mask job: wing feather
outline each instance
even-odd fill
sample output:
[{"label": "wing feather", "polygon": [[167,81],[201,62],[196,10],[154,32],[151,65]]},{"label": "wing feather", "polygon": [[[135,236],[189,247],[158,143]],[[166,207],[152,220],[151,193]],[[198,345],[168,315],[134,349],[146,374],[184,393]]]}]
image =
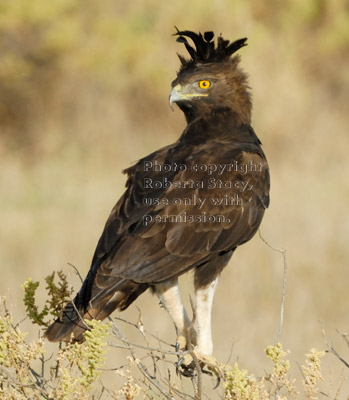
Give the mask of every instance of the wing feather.
[{"label": "wing feather", "polygon": [[[147,158],[161,164],[165,164],[169,152],[176,155],[176,161],[187,166],[185,170],[165,173],[152,171],[144,173],[144,159],[126,171],[129,175],[128,186],[124,195],[113,210],[96,251],[95,257],[103,259],[96,273],[96,284],[102,289],[112,285],[114,277],[130,279],[136,282],[149,283],[158,282],[180,274],[204,260],[208,260],[219,253],[232,249],[250,239],[258,227],[268,204],[269,181],[266,177],[268,167],[261,149],[249,143],[244,146],[228,146],[223,143],[210,143],[197,147],[194,155],[191,149],[167,147]],[[210,174],[205,171],[194,170],[196,165],[216,165],[218,157],[221,165],[233,164],[233,160],[239,165],[246,165],[250,163],[260,166],[260,171],[228,170]],[[146,190],[143,185],[145,176],[160,181],[165,178],[172,183],[177,182],[182,183],[191,181],[203,183],[201,188],[185,186],[179,187],[172,186]],[[209,182],[212,178],[226,182],[241,182],[237,187],[223,187],[209,188]],[[228,204],[214,205],[213,199],[223,199],[236,196],[241,199],[242,204]],[[144,197],[151,199],[167,199],[168,205],[160,204],[144,206]],[[208,222],[207,218],[218,215],[222,218],[217,221]],[[190,199],[184,204],[178,205],[174,199]],[[153,219],[149,224],[144,224],[143,218],[147,215]],[[197,198],[206,200],[200,207]],[[195,221],[188,221],[189,215]],[[248,185],[249,190],[241,190]],[[184,218],[179,221],[179,215]]]}]

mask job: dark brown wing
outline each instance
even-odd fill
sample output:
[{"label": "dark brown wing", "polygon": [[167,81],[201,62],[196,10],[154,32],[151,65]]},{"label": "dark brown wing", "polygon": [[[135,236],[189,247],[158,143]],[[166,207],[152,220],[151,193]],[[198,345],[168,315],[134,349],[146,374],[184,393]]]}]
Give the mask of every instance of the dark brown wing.
[{"label": "dark brown wing", "polygon": [[[80,314],[85,318],[105,319],[115,308],[124,309],[152,284],[171,278],[197,266],[210,265],[218,255],[230,253],[239,245],[249,240],[257,230],[269,201],[269,175],[267,162],[258,143],[239,143],[235,146],[229,141],[225,143],[211,141],[203,145],[188,146],[178,143],[155,152],[125,171],[128,175],[127,189],[112,211],[96,249],[91,268],[74,302],[67,305],[59,319],[47,329],[46,336],[52,341],[69,340],[73,332],[76,341],[81,341],[85,325],[80,322]],[[144,162],[172,165],[171,170],[146,170]],[[208,172],[204,167],[221,165],[221,170]],[[152,179],[152,185],[145,185],[145,179]],[[185,170],[175,169],[180,164],[186,166]],[[257,170],[248,169],[249,165]]]},{"label": "dark brown wing", "polygon": [[[144,174],[144,159],[129,170],[128,189],[113,211],[96,251],[95,262],[100,261],[95,277],[98,288],[102,290],[113,284],[114,277],[129,279],[141,283],[154,283],[179,275],[188,269],[220,252],[229,250],[249,240],[257,230],[268,204],[269,180],[268,167],[262,151],[254,144],[234,146],[220,143],[211,143],[196,147],[196,153],[189,155],[191,151],[183,151],[183,156],[176,159],[186,166],[186,170],[173,173],[158,173]],[[204,167],[213,166],[227,166],[224,170],[209,173]],[[152,188],[146,188],[144,182],[147,177],[152,179],[153,184]],[[159,204],[145,207],[144,202],[156,200]],[[163,164],[164,154],[159,155],[158,165]],[[116,228],[113,236],[110,227]],[[157,183],[160,189],[153,190]]]}]

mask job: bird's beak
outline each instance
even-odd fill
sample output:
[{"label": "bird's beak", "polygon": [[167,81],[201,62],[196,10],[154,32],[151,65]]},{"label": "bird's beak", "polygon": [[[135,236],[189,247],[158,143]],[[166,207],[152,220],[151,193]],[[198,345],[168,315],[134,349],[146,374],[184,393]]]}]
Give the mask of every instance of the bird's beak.
[{"label": "bird's beak", "polygon": [[181,99],[183,95],[182,92],[182,86],[179,84],[177,84],[172,90],[170,94],[169,99],[170,108],[174,111],[173,104],[174,103],[175,103]]}]

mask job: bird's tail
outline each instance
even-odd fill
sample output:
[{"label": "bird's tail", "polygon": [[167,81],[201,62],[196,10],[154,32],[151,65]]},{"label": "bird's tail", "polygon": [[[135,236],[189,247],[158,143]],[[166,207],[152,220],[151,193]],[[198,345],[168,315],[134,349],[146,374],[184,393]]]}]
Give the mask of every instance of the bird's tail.
[{"label": "bird's tail", "polygon": [[45,333],[45,337],[52,342],[65,341],[82,342],[84,339],[83,333],[90,328],[84,321],[94,319],[103,320],[107,317],[116,309],[124,310],[142,293],[149,287],[149,285],[135,282],[130,280],[122,279],[107,288],[99,289],[95,287],[92,290],[93,298],[86,304],[81,305],[81,292],[79,292],[74,300],[66,305],[62,312],[60,317],[52,324],[48,328]]}]

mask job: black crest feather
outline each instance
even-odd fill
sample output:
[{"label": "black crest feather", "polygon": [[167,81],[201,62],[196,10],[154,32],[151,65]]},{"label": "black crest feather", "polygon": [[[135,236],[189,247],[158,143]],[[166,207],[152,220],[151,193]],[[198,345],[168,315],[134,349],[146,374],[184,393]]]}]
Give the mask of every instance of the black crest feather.
[{"label": "black crest feather", "polygon": [[[180,32],[176,26],[177,31],[173,36],[178,36],[177,41],[184,44],[191,57],[191,60],[187,60],[183,57],[179,56],[182,66],[185,67],[193,63],[196,64],[219,62],[226,60],[234,53],[242,47],[246,45],[247,38],[238,39],[230,44],[229,40],[224,40],[222,36],[219,36],[217,40],[217,47],[215,47],[214,38],[214,33],[211,31],[205,32],[203,35],[199,32],[198,34],[194,32],[186,30]],[[194,44],[195,48],[189,44],[187,38],[191,39]]]}]

